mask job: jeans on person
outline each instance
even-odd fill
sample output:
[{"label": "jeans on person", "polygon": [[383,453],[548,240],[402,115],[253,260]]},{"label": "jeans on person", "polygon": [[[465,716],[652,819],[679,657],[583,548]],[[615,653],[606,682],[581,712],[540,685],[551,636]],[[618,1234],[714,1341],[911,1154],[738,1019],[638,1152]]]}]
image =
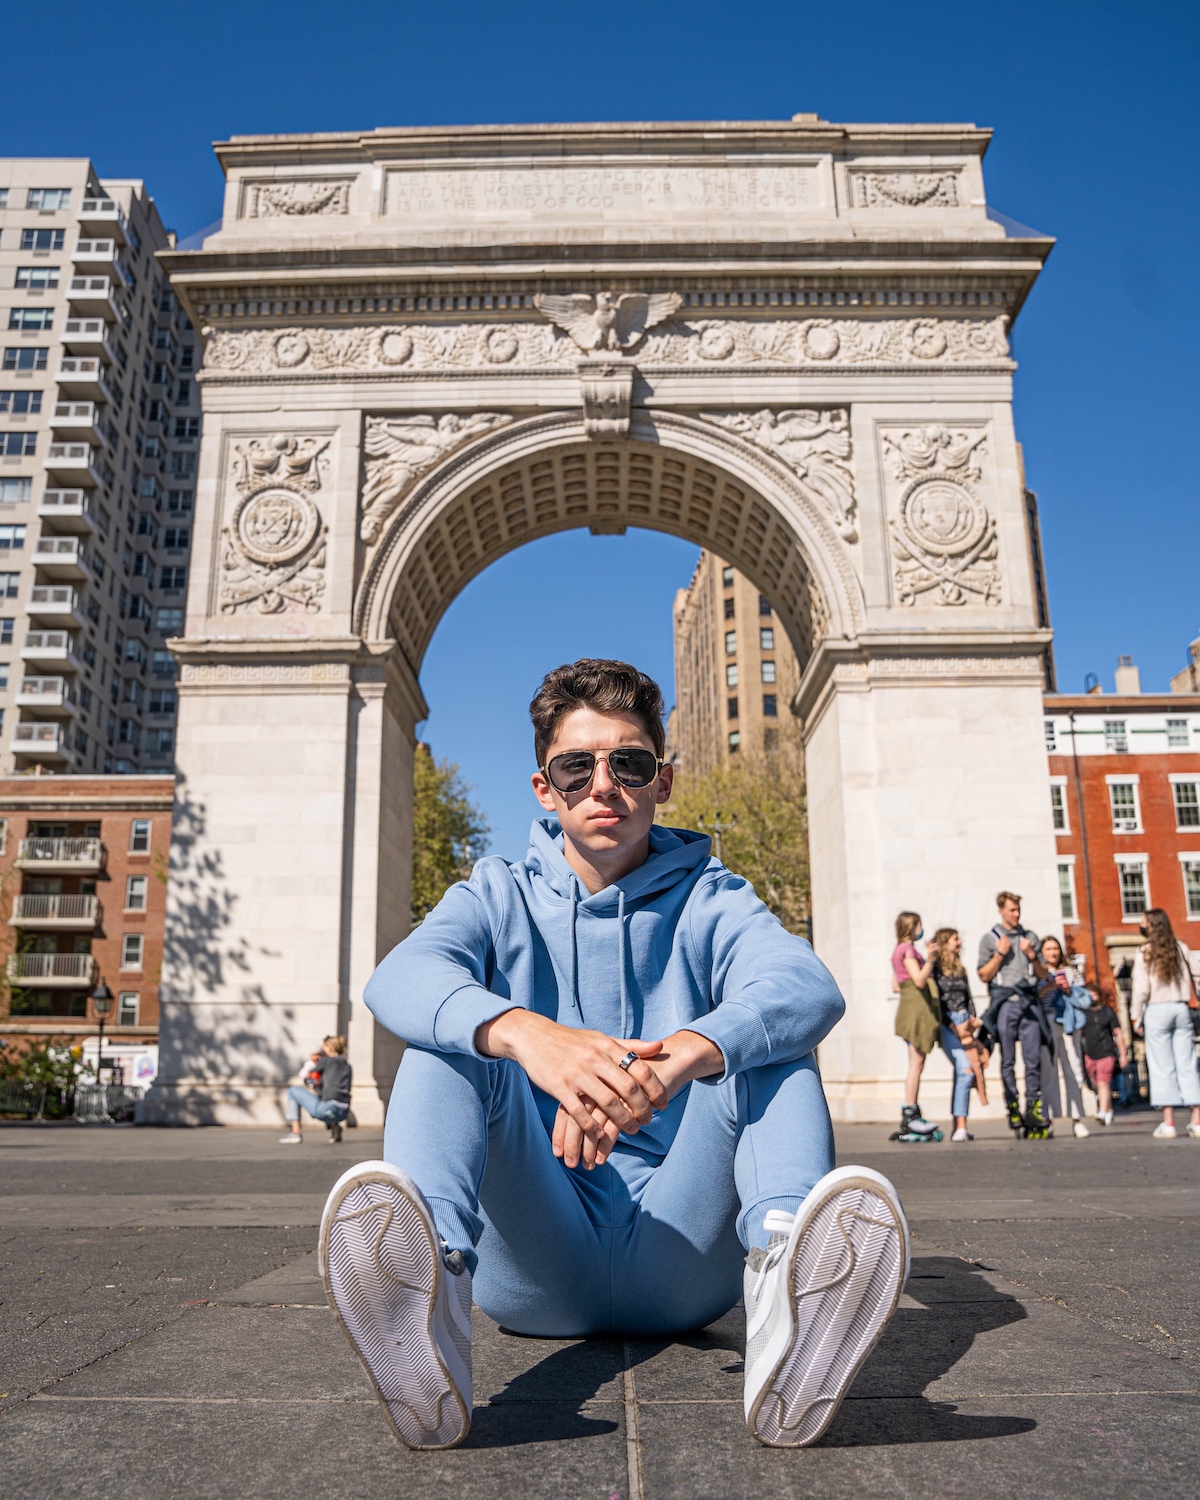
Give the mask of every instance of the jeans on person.
[{"label": "jeans on person", "polygon": [[349,1105],[335,1101],[322,1100],[312,1091],[300,1085],[294,1085],[289,1088],[285,1110],[285,1117],[290,1122],[299,1122],[301,1108],[318,1121],[329,1125],[339,1123],[345,1120],[349,1112]]},{"label": "jeans on person", "polygon": [[1040,1056],[1042,1043],[1042,1028],[1030,1002],[1011,998],[1004,1001],[999,1010],[997,1024],[1001,1055],[1001,1075],[1006,1103],[1019,1099],[1015,1071],[1016,1045],[1019,1040],[1025,1067],[1025,1089],[1027,1105],[1041,1096]]},{"label": "jeans on person", "polygon": [[1047,1018],[1054,1041],[1054,1052],[1047,1048],[1043,1039],[1041,1055],[1041,1076],[1043,1080],[1045,1103],[1050,1117],[1084,1119],[1085,1109],[1081,1084],[1074,1065],[1072,1040],[1066,1036],[1061,1023],[1052,1018]]},{"label": "jeans on person", "polygon": [[[951,1026],[943,1025],[940,1032],[941,1045],[954,1068],[951,1112],[954,1117],[966,1117],[969,1110],[970,1093],[975,1083],[974,1073],[961,1040]],[[950,1012],[950,1018],[953,1022],[959,1014],[965,1019],[970,1012]]]},{"label": "jeans on person", "polygon": [[1144,1036],[1151,1091],[1151,1107],[1200,1107],[1200,1080],[1193,1039],[1190,1008],[1183,1002],[1160,1002],[1147,1005],[1143,1015]]},{"label": "jeans on person", "polygon": [[557,1106],[515,1062],[423,1050],[410,1045],[403,1056],[387,1115],[383,1155],[413,1178],[428,1202],[439,1233],[450,1248],[464,1251],[474,1272],[473,1297],[502,1326],[524,1334],[566,1338],[611,1332],[661,1334],[699,1328],[726,1313],[741,1296],[745,1250],[767,1242],[762,1219],[771,1208],[791,1213],[835,1162],[831,1123],[814,1057],[750,1069],[723,1081],[689,1084],[678,1130],[665,1156],[638,1149],[638,1136],[622,1139],[607,1162],[591,1171],[567,1168],[552,1152],[551,1132]]}]

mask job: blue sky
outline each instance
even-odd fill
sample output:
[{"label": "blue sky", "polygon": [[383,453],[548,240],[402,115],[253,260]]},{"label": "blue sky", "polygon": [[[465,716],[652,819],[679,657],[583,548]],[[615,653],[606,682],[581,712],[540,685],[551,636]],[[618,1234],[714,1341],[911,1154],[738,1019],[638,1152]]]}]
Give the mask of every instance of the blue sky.
[{"label": "blue sky", "polygon": [[[176,6],[121,0],[111,6],[61,0],[51,14],[20,5],[7,14],[2,146],[7,155],[91,155],[104,175],[145,177],[168,222],[184,237],[219,217],[221,182],[209,142],[236,133],[372,128],[377,125],[614,119],[784,118],[806,109],[834,121],[973,121],[997,132],[984,166],[992,205],[1060,240],[1016,327],[1018,431],[1042,509],[1060,685],[1077,689],[1092,670],[1109,686],[1117,654],[1132,653],[1149,688],[1164,688],[1200,628],[1197,379],[1197,191],[1200,10],[1194,4],[936,3],[768,3],[502,3],[253,3]],[[518,853],[531,809],[525,705],[545,668],[575,653],[625,652],[670,682],[670,598],[690,573],[694,550],[672,539],[631,533],[625,540],[568,535],[523,548],[477,579],[453,606],[434,640],[423,675],[435,751],[459,760],[493,820],[497,851]]]}]

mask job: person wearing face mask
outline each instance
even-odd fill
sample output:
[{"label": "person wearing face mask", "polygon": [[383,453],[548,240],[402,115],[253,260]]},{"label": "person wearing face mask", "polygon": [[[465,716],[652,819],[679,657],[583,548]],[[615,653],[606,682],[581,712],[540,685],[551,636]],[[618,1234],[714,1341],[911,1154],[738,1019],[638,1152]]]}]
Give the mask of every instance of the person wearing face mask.
[{"label": "person wearing face mask", "polygon": [[941,1034],[941,1008],[930,982],[935,962],[934,955],[924,959],[915,945],[924,936],[921,918],[916,912],[904,911],[897,916],[895,924],[896,944],[892,956],[893,988],[900,996],[894,1031],[908,1045],[908,1063],[900,1127],[890,1138],[905,1143],[929,1143],[943,1140],[943,1132],[933,1123],[922,1116],[918,1102],[919,1088],[926,1057],[939,1046]]}]

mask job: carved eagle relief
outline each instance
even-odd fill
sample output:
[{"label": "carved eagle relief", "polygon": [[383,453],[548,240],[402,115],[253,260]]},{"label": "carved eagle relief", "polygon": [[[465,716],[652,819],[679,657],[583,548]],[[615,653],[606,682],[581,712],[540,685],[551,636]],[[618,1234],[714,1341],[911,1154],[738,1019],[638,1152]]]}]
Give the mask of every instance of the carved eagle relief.
[{"label": "carved eagle relief", "polygon": [[618,295],[608,292],[599,292],[594,296],[582,293],[565,295],[539,294],[534,297],[535,306],[550,320],[565,331],[584,353],[620,352],[632,348],[648,330],[672,316],[683,303],[678,293],[629,293]]}]

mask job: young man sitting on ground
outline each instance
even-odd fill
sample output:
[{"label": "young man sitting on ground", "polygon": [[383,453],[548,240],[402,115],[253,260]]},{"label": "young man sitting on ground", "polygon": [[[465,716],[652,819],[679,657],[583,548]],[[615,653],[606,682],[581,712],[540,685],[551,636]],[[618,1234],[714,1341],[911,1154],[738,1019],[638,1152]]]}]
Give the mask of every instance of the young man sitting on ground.
[{"label": "young man sitting on ground", "polygon": [[549,673],[531,706],[537,765],[532,787],[547,816],[533,823],[531,848],[521,862],[486,857],[380,965],[365,992],[374,1016],[408,1043],[388,1110],[383,1160],[354,1167],[335,1184],[322,1219],[319,1259],[328,1297],[401,1441],[413,1448],[451,1448],[468,1434],[471,1410],[471,1299],[508,1331],[557,1339],[616,1333],[668,1337],[712,1323],[746,1295],[745,1415],[752,1434],[767,1445],[806,1446],[824,1433],[850,1383],[894,1311],[909,1267],[908,1229],[894,1188],[870,1168],[833,1168],[833,1137],[813,1050],[845,1011],[837,985],[805,941],[786,932],[745,882],[711,857],[708,837],[654,826],[655,807],[670,800],[673,768],[663,762],[662,694],[648,677],[622,662],[583,660]]}]

